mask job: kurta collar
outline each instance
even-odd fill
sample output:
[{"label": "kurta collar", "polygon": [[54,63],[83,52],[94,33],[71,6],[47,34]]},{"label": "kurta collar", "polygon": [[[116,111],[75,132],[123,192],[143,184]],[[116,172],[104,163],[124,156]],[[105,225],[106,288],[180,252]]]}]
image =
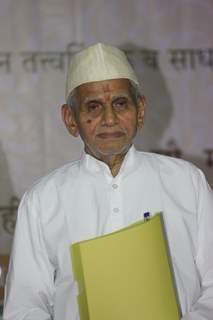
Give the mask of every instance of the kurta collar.
[{"label": "kurta collar", "polygon": [[[108,166],[103,162],[84,152],[81,159],[81,167],[92,174],[99,173],[97,172],[102,172],[106,177],[113,178],[113,177],[110,170]],[[115,178],[117,178],[121,176],[125,176],[136,169],[139,163],[138,158],[138,154],[133,144],[128,151],[124,159],[118,174]]]}]

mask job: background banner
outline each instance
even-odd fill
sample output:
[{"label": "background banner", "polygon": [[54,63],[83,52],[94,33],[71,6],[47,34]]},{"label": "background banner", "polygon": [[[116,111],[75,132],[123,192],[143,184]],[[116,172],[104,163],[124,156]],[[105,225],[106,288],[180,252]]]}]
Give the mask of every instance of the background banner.
[{"label": "background banner", "polygon": [[209,0],[188,0],[184,1],[174,0],[136,0],[132,1],[124,0],[59,0],[44,1],[24,0],[15,1],[9,0],[0,0],[0,93],[1,100],[0,109],[0,254],[9,254],[15,225],[17,205],[25,190],[31,186],[33,182],[57,167],[80,157],[82,150],[82,143],[68,135],[62,123],[60,115],[60,107],[64,101],[66,67],[73,53],[98,41],[118,46],[127,53],[138,74],[142,84],[142,89],[147,99],[147,111],[144,128],[138,133],[135,142],[138,149],[164,153],[192,161],[204,171],[213,187],[213,128],[212,124],[213,114],[213,42],[212,38],[213,22],[213,2]]}]

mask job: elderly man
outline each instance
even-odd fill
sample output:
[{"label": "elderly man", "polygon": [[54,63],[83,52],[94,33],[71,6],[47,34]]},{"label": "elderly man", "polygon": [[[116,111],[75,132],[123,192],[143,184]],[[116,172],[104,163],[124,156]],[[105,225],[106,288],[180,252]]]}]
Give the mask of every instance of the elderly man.
[{"label": "elderly man", "polygon": [[4,320],[47,320],[51,319],[60,320],[79,319],[77,296],[78,292],[74,279],[69,250],[70,244],[86,239],[93,238],[122,228],[141,219],[141,214],[146,211],[163,213],[182,313],[184,320],[213,320],[213,198],[212,193],[202,173],[192,165],[184,161],[149,153],[136,151],[133,145],[133,139],[138,128],[143,127],[145,100],[140,93],[138,81],[123,52],[115,48],[98,43],[73,56],[68,73],[66,94],[67,104],[62,106],[62,115],[65,125],[72,136],[81,136],[85,146],[85,151],[80,160],[66,165],[47,176],[34,185],[32,189],[25,194],[20,205],[7,283]]}]

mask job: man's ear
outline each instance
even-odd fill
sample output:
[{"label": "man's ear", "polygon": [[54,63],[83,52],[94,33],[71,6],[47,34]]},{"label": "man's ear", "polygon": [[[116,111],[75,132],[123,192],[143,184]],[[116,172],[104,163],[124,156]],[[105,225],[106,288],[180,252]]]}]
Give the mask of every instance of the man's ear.
[{"label": "man's ear", "polygon": [[142,128],[144,123],[144,119],[145,111],[146,100],[144,96],[142,96],[138,98],[137,103],[138,112],[137,117],[137,122],[138,128]]},{"label": "man's ear", "polygon": [[72,136],[77,137],[79,134],[78,126],[76,120],[75,114],[73,109],[66,104],[63,104],[61,108],[61,114],[63,121],[64,122],[67,129]]}]

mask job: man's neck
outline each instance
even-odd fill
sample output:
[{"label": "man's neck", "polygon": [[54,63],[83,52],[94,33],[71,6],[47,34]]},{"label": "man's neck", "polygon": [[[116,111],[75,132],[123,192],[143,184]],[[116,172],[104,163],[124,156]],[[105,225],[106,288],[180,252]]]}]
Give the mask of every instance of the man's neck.
[{"label": "man's neck", "polygon": [[126,150],[123,152],[119,154],[111,155],[101,155],[97,156],[93,154],[86,149],[85,148],[85,152],[89,154],[95,158],[105,163],[109,168],[113,177],[117,176],[117,174],[118,174],[124,159],[128,151],[129,150]]},{"label": "man's neck", "polygon": [[123,154],[115,155],[108,157],[103,157],[100,160],[107,164],[110,170],[113,177],[117,176],[118,173],[120,169],[126,154],[126,153]]}]

